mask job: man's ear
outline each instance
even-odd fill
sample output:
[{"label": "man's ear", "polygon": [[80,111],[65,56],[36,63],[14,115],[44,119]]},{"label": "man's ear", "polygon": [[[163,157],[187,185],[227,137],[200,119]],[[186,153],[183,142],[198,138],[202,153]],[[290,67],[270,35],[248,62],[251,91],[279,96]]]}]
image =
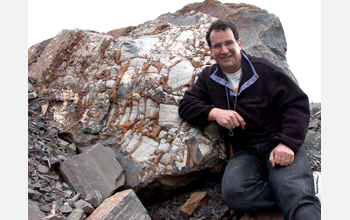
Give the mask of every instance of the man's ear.
[{"label": "man's ear", "polygon": [[240,39],[237,41],[237,42],[240,48],[241,51],[242,49],[242,43]]}]

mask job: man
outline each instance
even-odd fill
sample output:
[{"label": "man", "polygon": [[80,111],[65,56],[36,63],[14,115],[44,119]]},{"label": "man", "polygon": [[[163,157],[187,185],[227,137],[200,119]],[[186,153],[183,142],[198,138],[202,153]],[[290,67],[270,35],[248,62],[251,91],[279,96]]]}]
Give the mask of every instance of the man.
[{"label": "man", "polygon": [[224,172],[222,183],[222,190],[223,198],[231,209],[242,212],[251,212],[275,209],[281,208],[284,219],[320,219],[320,202],[315,195],[313,178],[305,147],[301,147],[307,133],[310,114],[308,97],[293,80],[286,75],[283,70],[265,59],[251,56],[242,51],[242,44],[235,26],[232,22],[217,20],[210,27],[207,33],[206,38],[211,53],[217,64],[207,67],[198,75],[198,79],[185,94],[179,105],[179,115],[190,123],[197,126],[204,126],[215,120],[223,129],[223,135],[230,158]]}]

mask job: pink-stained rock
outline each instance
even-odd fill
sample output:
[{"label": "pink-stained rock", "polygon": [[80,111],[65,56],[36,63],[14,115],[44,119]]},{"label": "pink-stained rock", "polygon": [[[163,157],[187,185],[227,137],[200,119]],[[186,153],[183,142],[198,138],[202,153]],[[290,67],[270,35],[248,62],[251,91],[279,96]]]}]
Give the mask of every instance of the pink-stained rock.
[{"label": "pink-stained rock", "polygon": [[146,210],[136,195],[132,190],[125,190],[114,195],[107,199],[96,209],[94,211],[86,220],[93,220],[97,219],[101,220],[120,219],[120,220],[125,219],[151,220]]}]

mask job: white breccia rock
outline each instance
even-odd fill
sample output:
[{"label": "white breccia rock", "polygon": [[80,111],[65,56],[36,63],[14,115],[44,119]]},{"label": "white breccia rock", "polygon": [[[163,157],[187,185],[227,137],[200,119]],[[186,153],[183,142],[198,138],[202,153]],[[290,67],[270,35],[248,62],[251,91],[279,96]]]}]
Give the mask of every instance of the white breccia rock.
[{"label": "white breccia rock", "polygon": [[[201,24],[189,26],[176,26],[169,24],[169,29],[156,34],[151,34],[156,30],[154,25],[141,25],[139,34],[149,33],[145,36],[121,37],[116,39],[109,35],[86,31],[80,36],[82,43],[75,46],[69,60],[59,65],[62,70],[58,77],[64,84],[57,81],[47,90],[53,100],[54,117],[57,125],[62,131],[69,131],[74,128],[74,135],[80,136],[76,141],[83,145],[98,138],[104,138],[114,142],[111,147],[120,145],[118,150],[128,158],[148,168],[148,172],[140,172],[145,168],[140,168],[138,180],[146,180],[157,175],[181,174],[202,168],[201,159],[207,156],[222,154],[222,146],[215,145],[219,137],[214,128],[208,132],[203,132],[198,128],[193,127],[178,116],[178,106],[179,102],[195,77],[212,59],[205,41],[206,29],[214,18],[199,13],[201,17]],[[52,41],[57,43],[64,40],[62,36],[74,35],[80,31],[71,32],[67,31]]]}]

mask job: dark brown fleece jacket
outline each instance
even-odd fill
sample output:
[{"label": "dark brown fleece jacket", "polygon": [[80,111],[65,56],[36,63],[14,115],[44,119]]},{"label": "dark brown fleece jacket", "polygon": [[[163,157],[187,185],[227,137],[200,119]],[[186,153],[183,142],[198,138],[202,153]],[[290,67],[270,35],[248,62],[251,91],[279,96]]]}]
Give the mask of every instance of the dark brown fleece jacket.
[{"label": "dark brown fleece jacket", "polygon": [[[227,129],[224,129],[225,141],[230,141],[234,147],[235,151],[247,145],[272,140],[277,144],[282,143],[288,146],[296,153],[304,141],[308,127],[310,115],[309,102],[308,97],[292,79],[284,73],[282,69],[273,64],[266,59],[247,55],[242,50],[242,78],[237,98],[236,111],[242,116],[246,123],[246,127],[243,131],[240,127],[235,129],[235,134],[233,138],[229,137]],[[216,63],[213,66],[207,67],[199,74],[197,80],[185,94],[179,105],[179,115],[193,125],[198,126],[204,126],[209,124],[208,119],[209,112],[215,107],[223,109],[228,109],[225,85],[226,81],[220,68]],[[230,105],[232,111],[235,101],[235,94],[229,87],[228,90]]]}]

